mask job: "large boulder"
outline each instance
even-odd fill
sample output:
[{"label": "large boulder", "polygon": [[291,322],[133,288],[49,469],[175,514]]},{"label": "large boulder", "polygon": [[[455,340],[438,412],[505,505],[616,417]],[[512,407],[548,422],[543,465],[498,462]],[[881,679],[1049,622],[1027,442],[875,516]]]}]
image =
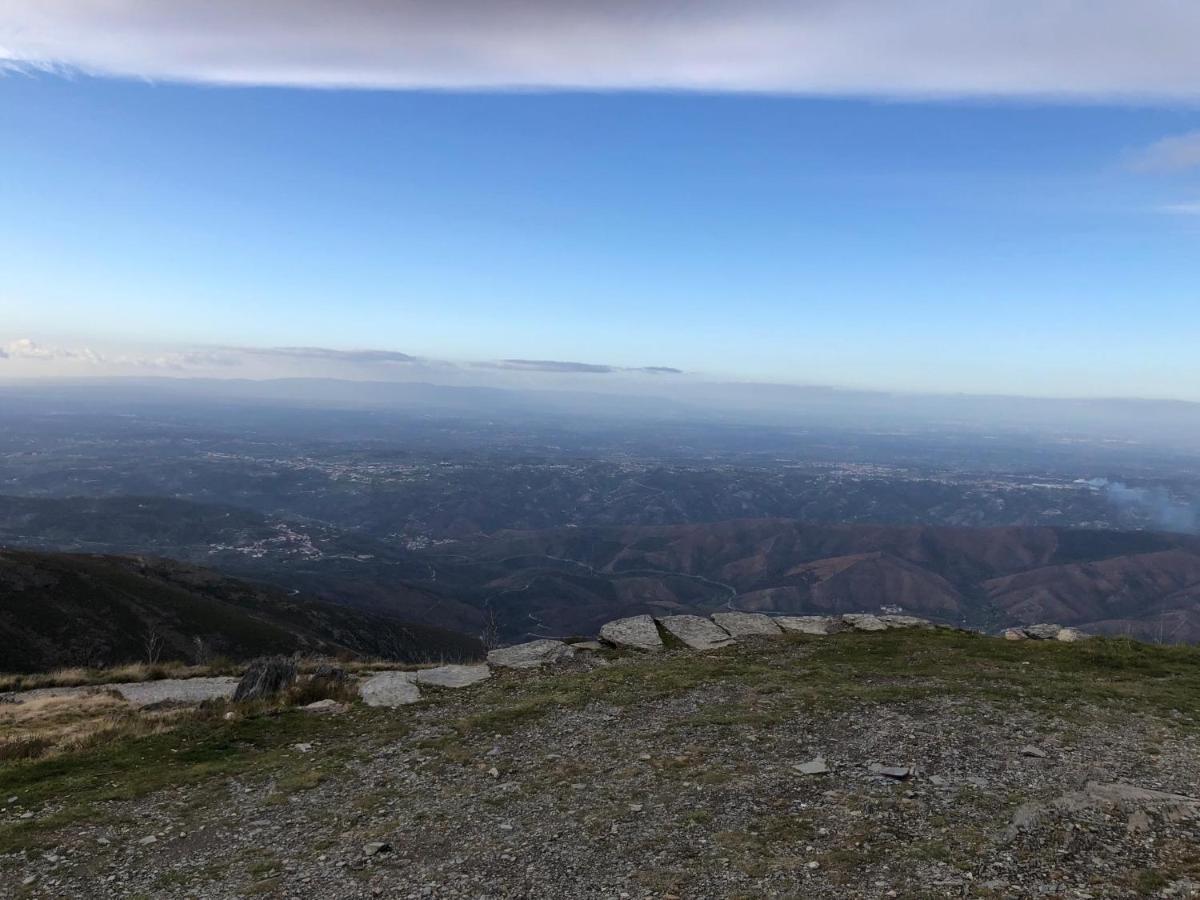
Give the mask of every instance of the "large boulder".
[{"label": "large boulder", "polygon": [[608,622],[599,629],[601,639],[618,647],[646,651],[658,651],[663,649],[664,645],[653,617],[649,615],[639,615]]},{"label": "large boulder", "polygon": [[1029,638],[1040,640],[1055,640],[1062,629],[1062,626],[1055,624],[1044,623],[1039,624],[1023,626],[1022,629]]},{"label": "large boulder", "polygon": [[923,628],[928,629],[934,627],[932,622],[922,618],[911,616],[895,614],[890,614],[877,617],[882,621],[890,628]]},{"label": "large boulder", "polygon": [[693,615],[675,615],[662,617],[656,620],[668,633],[693,650],[708,650],[727,646],[734,643],[733,637],[709,619]]},{"label": "large boulder", "polygon": [[363,701],[366,705],[374,707],[388,707],[392,708],[417,702],[421,699],[420,691],[415,682],[416,672],[392,671],[378,673],[361,682],[359,691]]},{"label": "large boulder", "polygon": [[773,619],[774,623],[786,632],[825,636],[842,631],[845,627],[840,617],[822,616],[780,616]]},{"label": "large boulder", "polygon": [[298,678],[298,669],[294,660],[284,657],[268,657],[255,660],[250,663],[233,693],[233,701],[238,702],[272,698],[293,685]]},{"label": "large boulder", "polygon": [[1073,642],[1085,639],[1092,636],[1077,629],[1070,627],[1064,627],[1059,630],[1055,637],[1056,640],[1062,642]]},{"label": "large boulder", "polygon": [[734,611],[712,613],[712,620],[724,630],[734,637],[755,636],[772,636],[777,637],[782,634],[781,628],[769,617],[763,614]]},{"label": "large boulder", "polygon": [[878,616],[871,614],[846,614],[842,616],[843,621],[856,631],[869,632],[883,631],[889,628],[888,623]]},{"label": "large boulder", "polygon": [[416,680],[417,684],[451,688],[463,688],[480,682],[489,678],[491,674],[490,669],[485,663],[478,665],[445,665],[416,672]]},{"label": "large boulder", "polygon": [[490,651],[487,660],[491,665],[510,668],[534,668],[544,665],[568,661],[573,658],[576,652],[571,646],[562,641],[542,639]]}]

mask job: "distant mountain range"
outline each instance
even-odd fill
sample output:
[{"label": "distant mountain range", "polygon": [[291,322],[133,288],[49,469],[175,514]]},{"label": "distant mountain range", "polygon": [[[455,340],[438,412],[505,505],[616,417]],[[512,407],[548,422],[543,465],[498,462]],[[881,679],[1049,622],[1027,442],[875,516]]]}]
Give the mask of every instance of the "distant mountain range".
[{"label": "distant mountain range", "polygon": [[212,571],[167,560],[0,550],[0,671],[25,672],[80,665],[103,666],[147,659],[150,635],[160,645],[157,655],[163,660],[197,661],[200,655],[224,656],[237,660],[265,654],[313,653],[387,658],[410,661],[478,659],[484,649],[477,640],[439,628],[414,624],[292,595],[280,589],[236,580]]},{"label": "distant mountain range", "polygon": [[779,613],[837,613],[901,606],[904,612],[989,630],[1015,624],[1054,621],[1104,633],[1130,633],[1150,640],[1200,642],[1200,538],[1182,535],[1045,528],[965,528],[811,525],[788,520],[758,519],[698,525],[621,528],[568,528],[531,532],[510,532],[442,547],[443,552],[472,562],[440,570],[441,591],[458,590],[459,599],[494,609],[506,633],[591,633],[607,618],[644,612],[709,611],[723,607]]}]

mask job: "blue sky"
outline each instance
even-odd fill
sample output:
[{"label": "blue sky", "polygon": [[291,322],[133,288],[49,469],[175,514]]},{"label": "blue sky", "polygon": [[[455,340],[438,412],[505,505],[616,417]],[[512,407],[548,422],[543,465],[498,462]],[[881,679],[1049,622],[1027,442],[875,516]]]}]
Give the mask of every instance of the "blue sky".
[{"label": "blue sky", "polygon": [[[864,99],[673,91],[466,91],[351,90],[155,83],[126,78],[25,71],[0,77],[0,347],[11,346],[1,365],[18,374],[72,372],[85,348],[113,347],[125,361],[197,346],[381,348],[436,360],[551,359],[629,367],[668,366],[709,377],[930,391],[1200,398],[1200,164],[1151,165],[1156,143],[1200,130],[1200,109],[1183,101],[968,97]],[[42,355],[18,352],[22,339],[36,340]]]}]

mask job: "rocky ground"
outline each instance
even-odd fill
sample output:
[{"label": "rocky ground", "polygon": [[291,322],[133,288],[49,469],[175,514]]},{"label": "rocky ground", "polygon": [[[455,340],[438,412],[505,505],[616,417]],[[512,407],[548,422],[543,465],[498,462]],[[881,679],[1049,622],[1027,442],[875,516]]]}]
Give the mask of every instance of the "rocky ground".
[{"label": "rocky ground", "polygon": [[656,654],[581,652],[557,670],[497,670],[489,680],[461,689],[425,687],[422,701],[395,709],[362,706],[319,715],[217,702],[165,733],[0,770],[0,895],[18,897],[443,897],[447,898],[1200,897],[1200,652],[1103,640],[1074,643],[1013,642],[941,630],[753,639],[703,653],[673,648]]}]

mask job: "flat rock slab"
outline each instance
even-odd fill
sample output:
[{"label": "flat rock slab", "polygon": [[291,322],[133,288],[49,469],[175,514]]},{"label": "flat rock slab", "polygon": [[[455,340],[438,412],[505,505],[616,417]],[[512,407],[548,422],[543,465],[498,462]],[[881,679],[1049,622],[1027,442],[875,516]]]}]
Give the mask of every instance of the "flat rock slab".
[{"label": "flat rock slab", "polygon": [[692,615],[675,615],[658,618],[657,621],[667,632],[690,648],[697,650],[715,649],[731,645],[734,641],[728,633],[709,619]]},{"label": "flat rock slab", "polygon": [[785,632],[799,633],[812,635],[825,636],[836,633],[844,629],[840,617],[820,616],[780,616],[773,619],[774,623]]},{"label": "flat rock slab", "polygon": [[650,615],[638,615],[609,622],[600,629],[600,638],[618,647],[646,651],[658,651],[663,649],[664,645],[654,620]]},{"label": "flat rock slab", "polygon": [[882,621],[890,628],[932,628],[933,624],[928,620],[918,617],[903,615],[890,614],[877,617]]},{"label": "flat rock slab", "polygon": [[145,707],[161,703],[199,704],[207,700],[232,698],[240,679],[229,677],[170,679],[133,683],[109,684],[106,688],[117,692],[129,703],[138,707]]},{"label": "flat rock slab", "polygon": [[570,644],[572,648],[577,651],[581,650],[595,652],[607,649],[605,644],[598,641],[581,641]]},{"label": "flat rock slab", "polygon": [[396,707],[417,702],[421,699],[420,691],[415,682],[416,673],[412,672],[395,671],[377,673],[361,682],[359,690],[364,703],[373,707]]},{"label": "flat rock slab", "polygon": [[734,637],[752,636],[773,636],[778,638],[782,633],[781,627],[768,616],[758,613],[732,611],[711,614],[713,621],[724,630]]},{"label": "flat rock slab", "polygon": [[533,668],[548,664],[563,662],[572,659],[576,652],[571,646],[561,641],[547,639],[543,639],[490,651],[487,660],[491,665],[512,668]]},{"label": "flat rock slab", "polygon": [[800,774],[805,775],[811,775],[828,774],[830,770],[824,758],[819,756],[805,763],[793,765],[793,769]]},{"label": "flat rock slab", "polygon": [[843,621],[845,622],[856,631],[869,632],[883,631],[888,629],[888,625],[884,620],[877,616],[870,614],[847,614],[842,617]]},{"label": "flat rock slab", "polygon": [[887,766],[877,763],[873,763],[867,768],[871,774],[882,776],[895,780],[904,780],[910,777],[912,773],[911,768],[899,766]]},{"label": "flat rock slab", "polygon": [[490,668],[485,664],[478,665],[446,665],[416,672],[416,680],[417,684],[451,688],[463,688],[488,679],[491,674]]}]

